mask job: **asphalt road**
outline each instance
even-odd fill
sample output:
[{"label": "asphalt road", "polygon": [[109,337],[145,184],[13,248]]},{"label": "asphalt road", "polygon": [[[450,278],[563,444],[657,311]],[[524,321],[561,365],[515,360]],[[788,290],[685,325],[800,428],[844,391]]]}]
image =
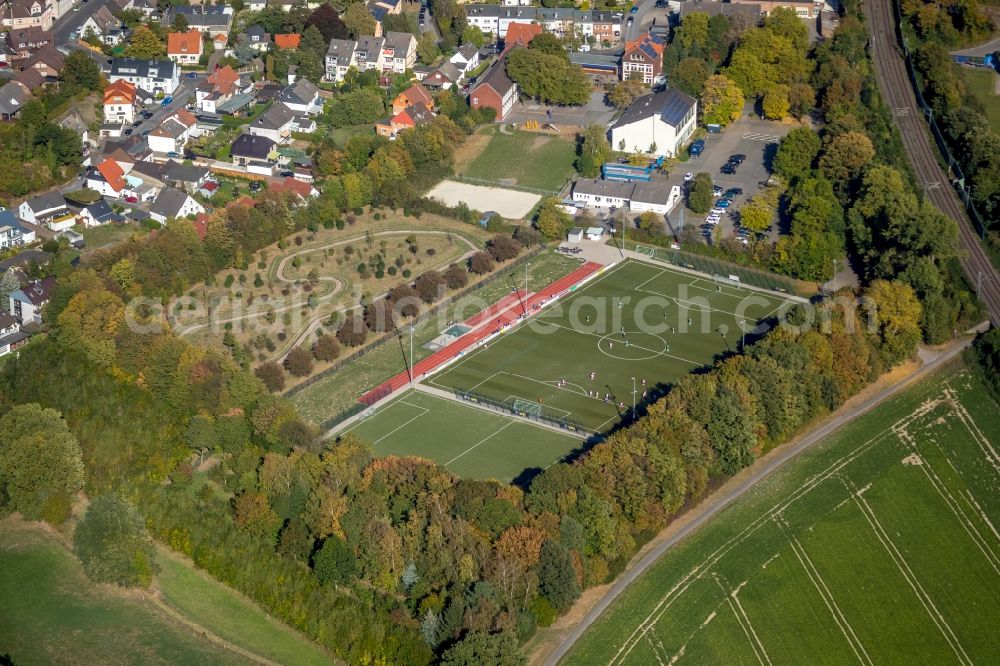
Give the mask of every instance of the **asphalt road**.
[{"label": "asphalt road", "polygon": [[860,404],[838,415],[781,448],[779,454],[756,469],[744,480],[731,488],[723,487],[718,494],[692,509],[695,514],[684,527],[655,547],[632,568],[626,571],[573,629],[556,650],[545,658],[544,666],[555,666],[572,648],[574,644],[592,623],[597,620],[618,596],[668,550],[700,527],[759,482],[781,467],[790,460],[820,442],[843,426],[866,413],[957,356],[970,344],[971,340],[964,340],[928,362],[915,372],[880,391]]},{"label": "asphalt road", "polygon": [[1000,322],[1000,278],[983,248],[977,232],[966,213],[964,206],[950,182],[950,177],[939,165],[935,148],[912,89],[904,59],[898,46],[891,0],[871,0],[863,4],[869,25],[870,43],[879,87],[885,102],[893,112],[893,119],[899,130],[909,160],[928,199],[945,214],[955,220],[958,228],[959,260],[967,278],[973,286],[981,284],[979,296],[986,306],[992,322]]}]

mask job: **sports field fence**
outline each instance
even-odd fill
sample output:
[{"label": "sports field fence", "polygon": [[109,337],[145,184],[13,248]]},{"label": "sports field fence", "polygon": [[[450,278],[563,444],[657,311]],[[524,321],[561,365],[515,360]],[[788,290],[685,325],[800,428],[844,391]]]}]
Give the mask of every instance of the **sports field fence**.
[{"label": "sports field fence", "polygon": [[505,400],[498,400],[470,390],[455,389],[455,396],[460,400],[483,406],[503,414],[517,416],[542,423],[585,436],[594,434],[580,423],[571,419],[550,414],[544,406],[538,403],[521,399]]},{"label": "sports field fence", "polygon": [[[635,252],[669,264],[680,266],[711,276],[716,280],[735,285],[747,285],[778,292],[796,294],[797,291],[793,282],[780,276],[713,258],[704,256],[678,249],[658,247],[649,245],[637,244],[633,247]],[[728,277],[735,275],[738,281]]]},{"label": "sports field fence", "polygon": [[508,189],[545,196],[556,196],[560,193],[555,190],[551,190],[526,186],[518,185],[507,180],[496,180],[477,178],[458,174],[454,174],[451,179],[468,184],[499,188]]}]

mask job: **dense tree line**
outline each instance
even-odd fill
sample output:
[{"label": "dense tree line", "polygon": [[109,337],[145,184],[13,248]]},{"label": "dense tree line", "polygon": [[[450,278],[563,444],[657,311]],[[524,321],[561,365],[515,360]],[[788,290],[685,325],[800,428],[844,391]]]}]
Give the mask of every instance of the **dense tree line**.
[{"label": "dense tree line", "polygon": [[571,63],[567,52],[560,40],[549,33],[542,33],[533,39],[526,48],[514,48],[505,57],[506,74],[517,84],[522,94],[549,104],[564,105],[584,105],[589,99],[591,88],[589,78],[578,65]]}]

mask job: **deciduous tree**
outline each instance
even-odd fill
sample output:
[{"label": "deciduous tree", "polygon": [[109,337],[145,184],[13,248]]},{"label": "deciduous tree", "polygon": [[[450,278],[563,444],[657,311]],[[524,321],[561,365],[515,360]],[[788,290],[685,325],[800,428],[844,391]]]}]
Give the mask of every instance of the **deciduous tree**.
[{"label": "deciduous tree", "polygon": [[706,123],[713,123],[723,125],[727,125],[739,117],[744,104],[743,93],[733,80],[724,75],[719,74],[709,77],[705,83],[702,99],[703,118]]},{"label": "deciduous tree", "polygon": [[115,584],[124,587],[148,587],[158,569],[156,564],[154,547],[143,518],[129,502],[116,494],[108,494],[95,498],[74,532],[74,550],[81,562],[88,577],[95,582]]}]

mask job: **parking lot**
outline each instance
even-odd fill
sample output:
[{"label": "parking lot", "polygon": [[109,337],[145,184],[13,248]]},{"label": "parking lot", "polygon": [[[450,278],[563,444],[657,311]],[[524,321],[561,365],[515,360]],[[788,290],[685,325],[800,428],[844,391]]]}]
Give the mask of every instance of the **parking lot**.
[{"label": "parking lot", "polygon": [[[729,210],[738,210],[747,199],[760,189],[760,183],[767,180],[770,174],[769,169],[779,142],[795,125],[779,123],[745,115],[720,133],[705,136],[705,147],[701,155],[677,166],[670,176],[671,184],[680,184],[686,171],[692,173],[706,172],[711,175],[715,184],[725,190],[731,188],[742,188],[743,194],[736,197]],[[733,215],[725,214],[722,219],[713,237],[719,239],[733,236]],[[720,172],[720,168],[735,154],[745,155],[746,159],[736,170],[736,174],[728,175]],[[705,217],[685,208],[683,226],[703,225]],[[675,232],[680,233],[680,211],[676,210],[670,217]],[[771,230],[772,238],[777,236],[778,229]]]}]

